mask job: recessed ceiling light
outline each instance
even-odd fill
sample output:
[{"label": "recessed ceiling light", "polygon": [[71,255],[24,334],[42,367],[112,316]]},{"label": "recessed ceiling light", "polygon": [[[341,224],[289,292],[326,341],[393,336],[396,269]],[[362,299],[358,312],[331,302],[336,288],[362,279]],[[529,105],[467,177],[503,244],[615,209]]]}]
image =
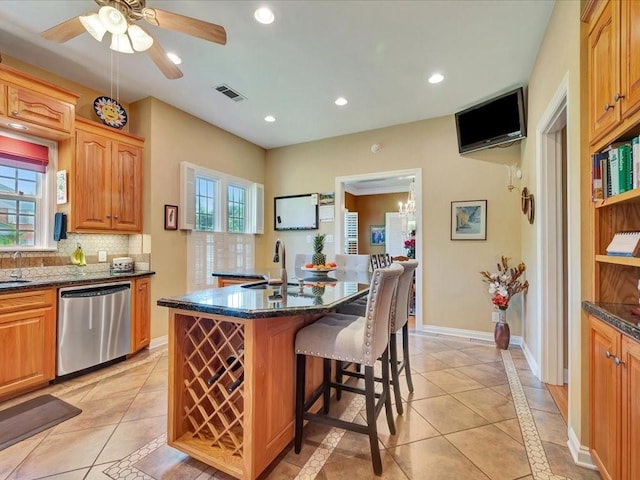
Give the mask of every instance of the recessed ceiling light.
[{"label": "recessed ceiling light", "polygon": [[441,82],[444,80],[444,76],[443,75],[439,73],[435,73],[429,77],[428,82],[432,84],[436,84]]},{"label": "recessed ceiling light", "polygon": [[272,115],[268,115],[263,119],[267,122],[269,122],[271,123],[276,121],[276,118]]},{"label": "recessed ceiling light", "polygon": [[269,8],[265,7],[261,7],[254,12],[254,17],[259,23],[266,24],[271,24],[275,19],[273,12]]},{"label": "recessed ceiling light", "polygon": [[177,55],[171,52],[169,52],[165,55],[176,65],[178,65],[182,63],[182,62],[181,58]]},{"label": "recessed ceiling light", "polygon": [[339,106],[343,106],[347,104],[348,102],[348,100],[347,99],[343,97],[340,97],[336,99],[334,103]]},{"label": "recessed ceiling light", "polygon": [[18,130],[28,130],[28,127],[24,125],[16,123],[7,123],[6,125],[11,128]]}]

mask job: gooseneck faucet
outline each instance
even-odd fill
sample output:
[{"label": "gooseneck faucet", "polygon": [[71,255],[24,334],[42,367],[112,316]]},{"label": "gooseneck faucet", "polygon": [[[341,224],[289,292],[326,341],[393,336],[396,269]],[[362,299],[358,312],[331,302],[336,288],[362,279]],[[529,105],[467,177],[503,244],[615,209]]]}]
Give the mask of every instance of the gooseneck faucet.
[{"label": "gooseneck faucet", "polygon": [[21,279],[22,277],[21,262],[22,255],[20,251],[16,251],[12,256],[12,259],[16,261],[16,270],[13,271],[10,275],[10,277],[17,279]]},{"label": "gooseneck faucet", "polygon": [[286,251],[284,241],[280,239],[277,239],[275,245],[275,251],[273,259],[273,262],[276,263],[280,262],[281,267],[280,272],[280,276],[282,283],[281,287],[281,291],[283,294],[286,292],[287,284],[286,257]]}]

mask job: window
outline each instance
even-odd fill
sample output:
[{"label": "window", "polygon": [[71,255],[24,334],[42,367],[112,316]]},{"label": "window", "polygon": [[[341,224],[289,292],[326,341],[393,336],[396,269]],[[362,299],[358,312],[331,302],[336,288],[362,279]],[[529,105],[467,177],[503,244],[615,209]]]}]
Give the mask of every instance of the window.
[{"label": "window", "polygon": [[233,233],[244,233],[246,230],[246,206],[247,191],[245,187],[229,184],[227,190],[227,206],[228,212],[227,216],[228,220],[228,232]]},{"label": "window", "polygon": [[216,204],[217,182],[213,179],[197,176],[196,177],[195,200],[196,209],[195,210],[195,220],[196,230],[209,231],[216,231],[216,214],[215,216]]},{"label": "window", "polygon": [[55,200],[55,167],[56,147],[54,143],[8,132],[0,135],[0,250],[43,250],[56,248],[51,233],[52,229]]},{"label": "window", "polygon": [[28,170],[6,166],[0,157],[0,246],[19,246],[34,247],[36,243],[36,217],[37,205],[41,203],[41,190],[40,186],[42,174]]}]

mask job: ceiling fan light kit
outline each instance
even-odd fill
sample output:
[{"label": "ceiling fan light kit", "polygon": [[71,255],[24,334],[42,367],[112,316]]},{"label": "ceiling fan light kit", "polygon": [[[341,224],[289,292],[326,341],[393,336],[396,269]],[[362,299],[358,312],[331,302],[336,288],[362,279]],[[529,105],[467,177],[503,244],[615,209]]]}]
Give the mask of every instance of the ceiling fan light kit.
[{"label": "ceiling fan light kit", "polygon": [[87,32],[98,41],[101,42],[107,30],[105,26],[101,22],[97,13],[93,13],[89,15],[83,15],[79,16],[79,20]]},{"label": "ceiling fan light kit", "polygon": [[140,27],[136,25],[130,25],[128,28],[128,34],[132,45],[134,50],[140,52],[148,50],[152,45],[154,40],[145,30]]},{"label": "ceiling fan light kit", "polygon": [[125,34],[115,34],[115,32],[112,36],[112,40],[110,46],[111,50],[117,51],[121,53],[128,53],[132,54],[134,51],[129,40],[128,36]]},{"label": "ceiling fan light kit", "polygon": [[128,23],[124,15],[117,9],[111,6],[104,6],[99,9],[98,15],[101,22],[110,33],[115,34],[123,34],[127,31]]}]

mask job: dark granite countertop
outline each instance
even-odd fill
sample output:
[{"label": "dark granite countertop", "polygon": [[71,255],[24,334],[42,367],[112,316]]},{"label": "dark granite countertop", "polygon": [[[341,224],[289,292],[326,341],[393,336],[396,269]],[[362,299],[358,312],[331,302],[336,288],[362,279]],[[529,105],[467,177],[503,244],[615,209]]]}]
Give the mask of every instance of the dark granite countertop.
[{"label": "dark granite countertop", "polygon": [[582,306],[586,311],[608,324],[616,328],[636,340],[640,340],[640,317],[631,313],[631,308],[639,306],[636,304],[624,304],[602,303],[596,303],[587,301],[583,301]]},{"label": "dark granite countertop", "polygon": [[226,277],[241,278],[245,278],[249,280],[261,280],[266,278],[267,273],[267,269],[253,269],[249,270],[238,270],[230,272],[213,272],[211,276],[218,277]]},{"label": "dark granite countertop", "polygon": [[338,306],[368,294],[369,284],[330,279],[322,282],[302,282],[302,289],[299,283],[289,284],[285,295],[281,297],[273,296],[280,290],[267,285],[266,281],[254,282],[249,284],[201,290],[178,296],[159,299],[156,304],[172,308],[251,319],[307,314],[319,314],[331,312]]},{"label": "dark granite countertop", "polygon": [[81,274],[58,275],[34,277],[25,277],[26,282],[8,280],[0,282],[0,295],[4,293],[45,288],[97,283],[108,281],[114,281],[154,275],[155,271],[136,271],[128,273],[123,273],[113,274],[108,271],[103,272],[96,272]]}]

